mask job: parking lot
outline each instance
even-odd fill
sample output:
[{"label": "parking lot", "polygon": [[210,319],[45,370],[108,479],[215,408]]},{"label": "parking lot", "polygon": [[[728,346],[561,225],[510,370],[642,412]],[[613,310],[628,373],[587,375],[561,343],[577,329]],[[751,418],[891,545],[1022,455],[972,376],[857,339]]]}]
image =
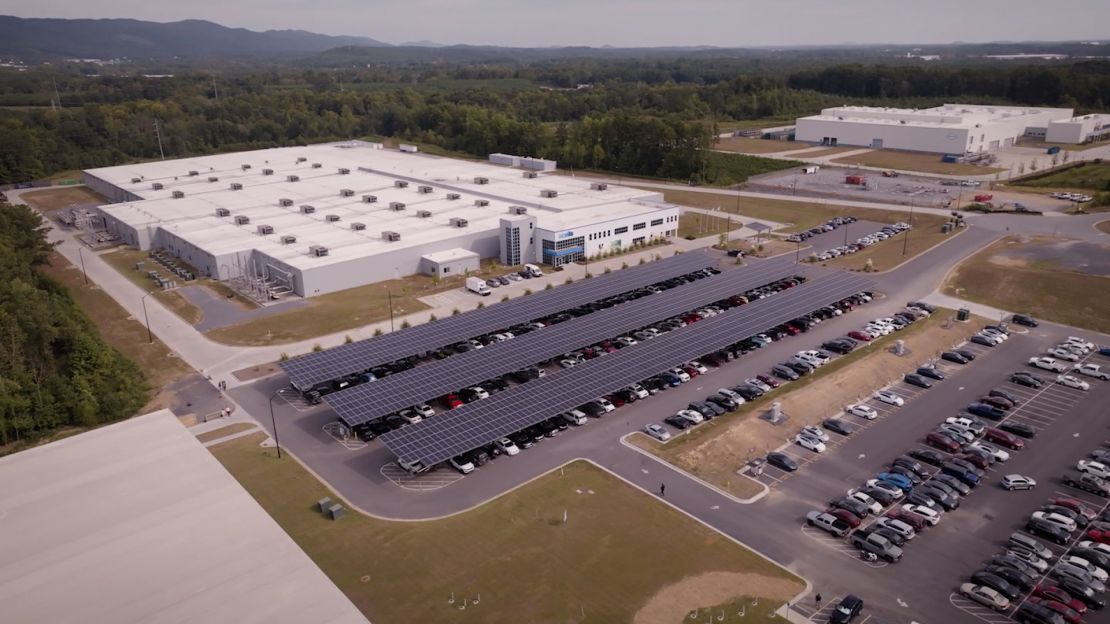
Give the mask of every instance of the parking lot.
[{"label": "parking lot", "polygon": [[[880,171],[859,170],[848,167],[833,167],[823,166],[814,174],[795,174],[793,170],[760,176],[754,183],[762,190],[784,193],[793,193],[796,185],[796,194],[805,195],[848,197],[861,200],[908,205],[912,202],[916,206],[923,207],[944,208],[950,201],[954,205],[958,199],[967,200],[979,192],[979,185],[958,186],[944,184],[945,180],[933,177],[902,174],[897,177],[883,177]],[[850,175],[861,175],[865,184],[847,184],[845,178]]]}]

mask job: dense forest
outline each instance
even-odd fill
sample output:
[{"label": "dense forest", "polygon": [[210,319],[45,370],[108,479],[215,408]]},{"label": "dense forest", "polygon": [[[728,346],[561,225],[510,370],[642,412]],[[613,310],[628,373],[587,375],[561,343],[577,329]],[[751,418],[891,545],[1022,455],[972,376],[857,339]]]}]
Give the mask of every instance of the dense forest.
[{"label": "dense forest", "polygon": [[46,226],[39,214],[26,207],[0,204],[0,345],[0,446],[66,426],[92,426],[129,417],[147,400],[145,382],[136,366],[102,341],[90,320],[71,298],[64,287],[41,274],[36,268],[48,262],[52,247],[46,240]]}]

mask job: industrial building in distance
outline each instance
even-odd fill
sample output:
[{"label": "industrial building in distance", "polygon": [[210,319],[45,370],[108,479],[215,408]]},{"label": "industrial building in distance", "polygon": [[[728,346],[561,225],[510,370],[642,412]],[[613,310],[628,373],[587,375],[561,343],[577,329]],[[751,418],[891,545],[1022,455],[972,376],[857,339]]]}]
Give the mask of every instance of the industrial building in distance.
[{"label": "industrial building in distance", "polygon": [[1044,140],[1051,143],[1085,143],[1110,136],[1110,115],[1087,115],[1075,117],[1072,109],[958,104],[946,104],[928,109],[907,109],[859,106],[843,106],[823,109],[820,114],[797,119],[795,140],[826,145],[843,145],[906,150],[960,155],[992,152],[1012,146],[1023,137]]},{"label": "industrial building in distance", "polygon": [[556,266],[677,234],[680,210],[656,193],[556,174],[554,161],[491,153],[489,164],[428,155],[407,144],[394,151],[376,143],[349,141],[195,157],[85,170],[85,183],[114,203],[98,207],[104,229],[135,248],[163,250],[195,267],[204,276],[229,281],[245,292],[314,296],[417,273],[451,276],[475,269],[479,259],[497,258],[506,265],[538,263]]}]

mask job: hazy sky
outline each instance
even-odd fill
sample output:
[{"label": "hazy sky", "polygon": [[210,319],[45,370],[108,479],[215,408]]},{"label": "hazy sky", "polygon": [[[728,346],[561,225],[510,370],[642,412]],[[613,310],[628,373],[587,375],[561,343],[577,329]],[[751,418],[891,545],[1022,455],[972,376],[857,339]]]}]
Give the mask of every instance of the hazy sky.
[{"label": "hazy sky", "polygon": [[755,46],[844,43],[942,43],[961,41],[1100,39],[1110,37],[1110,0],[851,0],[285,0],[0,0],[0,13],[28,17],[123,17],[165,22],[194,18],[255,30],[296,28],[328,34],[364,35],[392,43],[427,39],[439,42],[520,46],[578,45],[653,46],[676,45]]}]

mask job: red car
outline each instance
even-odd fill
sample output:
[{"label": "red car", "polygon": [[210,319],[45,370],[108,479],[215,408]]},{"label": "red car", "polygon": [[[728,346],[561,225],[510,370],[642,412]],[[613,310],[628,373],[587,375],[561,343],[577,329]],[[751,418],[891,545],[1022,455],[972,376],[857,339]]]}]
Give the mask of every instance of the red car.
[{"label": "red car", "polygon": [[984,439],[1008,448],[1012,450],[1020,450],[1024,448],[1024,441],[1017,437],[1007,432],[994,428],[987,428],[984,433]]},{"label": "red car", "polygon": [[626,403],[625,399],[617,394],[613,394],[605,395],[604,398],[618,408],[624,406]]},{"label": "red car", "polygon": [[825,512],[841,520],[854,529],[859,527],[861,523],[861,519],[853,513],[845,509],[833,507],[828,508]]},{"label": "red car", "polygon": [[848,337],[852,338],[859,341],[868,342],[872,340],[872,337],[868,334],[857,330],[847,333]]},{"label": "red car", "polygon": [[1098,516],[1097,512],[1075,499],[1067,498],[1050,499],[1050,503],[1069,509],[1082,516],[1088,520],[1088,522],[1095,520]]},{"label": "red car", "polygon": [[1090,529],[1086,532],[1086,536],[1089,540],[1104,544],[1110,544],[1110,531],[1095,529]]},{"label": "red car", "polygon": [[1042,583],[1035,588],[1032,593],[1033,597],[1041,598],[1057,602],[1067,606],[1080,614],[1087,612],[1087,605],[1080,600],[1072,598],[1068,592],[1056,586],[1049,583]]},{"label": "red car", "polygon": [[684,366],[678,367],[687,373],[691,378],[691,379],[699,375],[699,371],[695,368],[691,366]]},{"label": "red car", "polygon": [[938,433],[932,432],[927,435],[925,439],[925,443],[930,446],[949,453],[957,453],[960,449],[960,445],[950,438]]},{"label": "red car", "polygon": [[453,409],[462,405],[463,405],[463,402],[456,393],[451,393],[444,396],[441,400],[443,404],[447,406],[447,409]]},{"label": "red car", "polygon": [[793,336],[798,335],[802,331],[797,327],[791,324],[787,324],[782,326],[782,327],[789,335]]},{"label": "red car", "polygon": [[1081,620],[1081,614],[1064,603],[1049,599],[1038,597],[1031,597],[1027,600],[1031,603],[1040,605],[1058,613],[1070,624],[1080,624]]},{"label": "red car", "polygon": [[911,526],[916,531],[921,532],[927,527],[923,517],[895,508],[885,514],[887,517],[899,520]]},{"label": "red car", "polygon": [[965,453],[967,454],[960,455],[959,458],[970,463],[975,466],[983,470],[987,470],[990,466],[990,461],[981,455],[974,453]]},{"label": "red car", "polygon": [[772,388],[778,388],[782,383],[767,374],[761,374],[756,376],[757,379]]}]

